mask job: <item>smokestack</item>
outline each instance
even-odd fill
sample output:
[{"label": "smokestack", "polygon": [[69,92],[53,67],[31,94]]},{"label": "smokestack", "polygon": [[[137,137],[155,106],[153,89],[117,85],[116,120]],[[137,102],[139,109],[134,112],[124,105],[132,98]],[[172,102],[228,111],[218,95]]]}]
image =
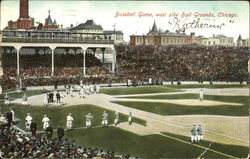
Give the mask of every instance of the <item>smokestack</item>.
[{"label": "smokestack", "polygon": [[19,16],[21,16],[18,18],[29,18],[29,4],[28,0],[20,0],[20,12]]}]

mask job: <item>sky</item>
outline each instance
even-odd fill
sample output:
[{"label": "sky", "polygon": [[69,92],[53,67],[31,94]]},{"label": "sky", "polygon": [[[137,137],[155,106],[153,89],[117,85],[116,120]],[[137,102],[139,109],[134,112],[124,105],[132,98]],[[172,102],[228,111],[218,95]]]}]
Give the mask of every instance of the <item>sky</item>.
[{"label": "sky", "polygon": [[[221,26],[221,28],[186,28],[185,34],[189,34],[194,31],[196,35],[202,35],[206,37],[210,37],[214,34],[223,34],[230,37],[234,37],[235,42],[241,33],[242,38],[249,38],[249,3],[246,1],[189,1],[79,1],[71,1],[59,0],[55,1],[49,0],[45,0],[41,1],[37,0],[30,0],[29,3],[29,16],[35,18],[35,22],[42,22],[43,24],[48,15],[48,10],[51,10],[50,14],[53,20],[56,19],[57,23],[65,27],[69,27],[71,23],[75,26],[86,21],[88,19],[93,19],[96,23],[101,25],[104,30],[121,30],[124,34],[125,41],[129,41],[129,36],[133,34],[140,35],[147,34],[155,21],[158,27],[163,31],[168,30],[172,32],[178,30],[177,21],[178,19],[179,28],[187,23],[197,22],[199,17],[199,24],[201,23],[211,25]],[[1,6],[0,25],[1,30],[6,27],[9,20],[16,21],[19,17],[19,0],[3,0],[0,2]],[[129,12],[132,16],[121,16],[115,17],[117,13],[124,15]],[[224,17],[226,16],[219,17],[219,12],[230,17]],[[182,17],[183,12],[190,15],[186,17]],[[174,12],[179,15],[169,16]],[[156,16],[156,14],[161,14],[164,16]],[[142,14],[147,16],[140,16]]]}]

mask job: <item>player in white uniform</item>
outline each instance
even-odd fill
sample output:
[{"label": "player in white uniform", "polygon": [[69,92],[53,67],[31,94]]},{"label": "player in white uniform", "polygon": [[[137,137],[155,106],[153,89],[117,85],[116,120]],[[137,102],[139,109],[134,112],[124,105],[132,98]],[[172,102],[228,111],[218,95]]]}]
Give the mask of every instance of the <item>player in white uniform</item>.
[{"label": "player in white uniform", "polygon": [[45,131],[48,126],[49,128],[49,123],[50,119],[46,116],[48,115],[44,115],[44,118],[42,120],[43,126],[43,128]]},{"label": "player in white uniform", "polygon": [[80,90],[80,98],[84,98],[84,89],[82,87]]},{"label": "player in white uniform", "polygon": [[197,142],[198,132],[197,131],[196,124],[193,124],[193,128],[191,130],[191,143]]},{"label": "player in white uniform", "polygon": [[48,97],[47,93],[45,93],[43,103],[44,106],[47,106],[48,104]]},{"label": "player in white uniform", "polygon": [[10,110],[12,113],[12,122],[16,121],[15,120],[15,113],[12,109],[11,107]]},{"label": "player in white uniform", "polygon": [[105,127],[103,126],[108,126],[108,114],[105,110],[102,116],[103,117],[102,120],[102,126]]},{"label": "player in white uniform", "polygon": [[96,85],[96,93],[99,93],[100,89],[100,86],[98,85]]},{"label": "player in white uniform", "polygon": [[70,88],[70,96],[73,97],[73,90],[74,90],[72,85]]},{"label": "player in white uniform", "polygon": [[199,98],[202,103],[204,96],[204,94],[202,88],[200,91]]},{"label": "player in white uniform", "polygon": [[128,119],[129,125],[132,125],[132,112],[129,112],[129,116]]},{"label": "player in white uniform", "polygon": [[10,102],[9,95],[6,93],[4,97],[5,101],[5,103],[7,106]]},{"label": "player in white uniform", "polygon": [[22,103],[23,105],[27,105],[27,102],[28,98],[26,94],[27,93],[24,94],[22,99],[23,99]]},{"label": "player in white uniform", "polygon": [[67,129],[71,129],[72,128],[73,116],[72,118],[71,113],[69,113],[69,115],[67,117],[67,126],[66,124]]},{"label": "player in white uniform", "polygon": [[197,129],[198,135],[197,140],[198,142],[202,142],[204,138],[203,137],[203,129],[201,125],[201,123],[199,123],[199,125]]},{"label": "player in white uniform", "polygon": [[65,105],[64,96],[63,94],[60,94],[60,104],[61,106]]},{"label": "player in white uniform", "polygon": [[89,128],[93,125],[92,124],[93,114],[92,116],[90,112],[89,114],[85,115],[86,121],[86,127]]},{"label": "player in white uniform", "polygon": [[26,121],[26,128],[28,132],[30,130],[30,126],[32,122],[33,119],[31,115],[29,114],[31,113],[28,113],[25,119]]},{"label": "player in white uniform", "polygon": [[115,126],[118,125],[119,119],[119,114],[117,110],[115,113],[115,117],[114,122]]},{"label": "player in white uniform", "polygon": [[2,123],[6,124],[7,122],[6,117],[5,119],[4,114],[1,114],[0,119],[0,123]]}]

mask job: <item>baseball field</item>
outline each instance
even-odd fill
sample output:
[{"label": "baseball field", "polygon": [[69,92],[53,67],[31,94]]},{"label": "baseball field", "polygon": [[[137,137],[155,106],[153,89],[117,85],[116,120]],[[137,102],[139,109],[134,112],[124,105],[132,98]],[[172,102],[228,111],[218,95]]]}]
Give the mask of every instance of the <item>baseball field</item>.
[{"label": "baseball field", "polygon": [[[83,99],[78,97],[78,92],[74,92],[74,98],[66,95],[64,107],[54,103],[48,106],[43,106],[43,99],[44,95],[41,88],[38,88],[19,93],[15,92],[9,93],[11,100],[11,104],[7,105],[0,103],[3,112],[11,108],[15,111],[15,115],[20,121],[16,126],[25,132],[25,118],[28,112],[37,122],[40,135],[45,137],[45,133],[42,130],[42,118],[44,114],[48,115],[51,119],[51,124],[55,131],[61,123],[66,127],[66,117],[70,112],[74,118],[73,125],[73,129],[66,131],[65,137],[76,142],[80,146],[90,147],[94,148],[97,147],[106,150],[111,150],[118,154],[129,154],[141,158],[153,159],[168,158],[246,158],[249,153],[249,85],[231,84],[216,84],[212,85],[200,84],[187,84],[183,85],[166,85],[160,86],[128,87],[104,87],[99,94],[92,94]],[[190,141],[191,132],[190,131],[194,123],[201,123],[204,130],[204,142],[193,144]],[[108,111],[110,127],[106,128],[101,128],[101,118],[104,110]],[[94,114],[93,124],[93,128],[86,130],[85,120],[84,116],[88,113]],[[118,126],[113,125],[115,111],[120,112],[120,122]],[[22,97],[25,92],[28,96],[28,106],[22,105]],[[132,111],[133,119],[133,125],[128,124],[128,113]],[[199,93],[201,89],[204,91],[204,99],[201,103],[199,99]],[[4,94],[1,94],[0,99],[4,99]],[[61,89],[60,92],[65,94],[65,90]],[[54,135],[56,138],[56,131]]]}]

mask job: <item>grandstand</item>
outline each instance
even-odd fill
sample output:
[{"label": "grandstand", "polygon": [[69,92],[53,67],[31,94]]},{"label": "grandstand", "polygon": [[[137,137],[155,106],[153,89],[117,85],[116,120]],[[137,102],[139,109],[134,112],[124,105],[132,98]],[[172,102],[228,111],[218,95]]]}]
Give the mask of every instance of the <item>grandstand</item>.
[{"label": "grandstand", "polygon": [[[102,63],[92,52],[86,54],[86,60],[87,74],[91,76],[96,76],[96,80],[105,84],[112,82],[126,83],[128,79],[135,80],[137,84],[141,84],[151,78],[162,81],[212,81],[241,82],[246,81],[248,77],[247,68],[247,64],[249,56],[249,51],[247,48],[219,47],[215,47],[193,46],[189,45],[185,46],[166,46],[162,47],[119,45],[115,47],[117,54],[117,68],[115,74],[111,74],[107,68]],[[47,50],[32,54],[24,51],[30,49],[24,49],[20,55],[20,77],[23,83],[26,86],[48,85],[47,81],[47,77],[51,75],[51,52]],[[69,80],[75,84],[81,78],[82,72],[82,66],[83,56],[79,50],[70,53],[66,53],[56,49],[54,59],[55,70],[53,78],[61,84],[67,84]],[[16,53],[6,48],[4,53],[2,50],[2,59],[3,75],[1,78],[1,85],[6,88],[16,87],[17,83],[16,65]],[[91,83],[92,81],[87,81]]]}]

